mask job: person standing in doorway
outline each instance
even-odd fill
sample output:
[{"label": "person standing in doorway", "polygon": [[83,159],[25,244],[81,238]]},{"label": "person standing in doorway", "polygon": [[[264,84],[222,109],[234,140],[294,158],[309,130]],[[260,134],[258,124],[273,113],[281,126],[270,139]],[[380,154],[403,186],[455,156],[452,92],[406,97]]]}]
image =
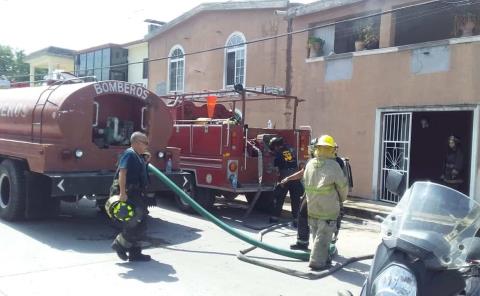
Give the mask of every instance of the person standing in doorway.
[{"label": "person standing in doorway", "polygon": [[445,185],[452,188],[456,190],[462,191],[464,182],[463,174],[464,170],[464,155],[460,145],[461,144],[459,138],[453,135],[448,138],[448,150],[444,161],[443,172],[440,178]]}]

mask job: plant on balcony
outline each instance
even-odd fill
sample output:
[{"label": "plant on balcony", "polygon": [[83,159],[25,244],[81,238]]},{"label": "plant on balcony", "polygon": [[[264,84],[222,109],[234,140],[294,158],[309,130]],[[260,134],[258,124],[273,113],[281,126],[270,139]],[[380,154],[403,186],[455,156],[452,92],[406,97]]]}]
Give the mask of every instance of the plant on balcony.
[{"label": "plant on balcony", "polygon": [[474,13],[468,11],[466,12],[465,12],[455,16],[455,21],[454,19],[455,27],[455,34],[456,36],[465,37],[474,35],[474,32],[480,23],[480,17]]},{"label": "plant on balcony", "polygon": [[377,31],[375,29],[373,22],[370,20],[364,20],[362,21],[358,21],[354,29],[355,41],[355,50],[360,51],[366,49],[372,49],[378,47],[379,40]]},{"label": "plant on balcony", "polygon": [[311,58],[318,57],[323,55],[323,49],[325,42],[324,40],[318,37],[309,37],[308,40],[308,57]]}]

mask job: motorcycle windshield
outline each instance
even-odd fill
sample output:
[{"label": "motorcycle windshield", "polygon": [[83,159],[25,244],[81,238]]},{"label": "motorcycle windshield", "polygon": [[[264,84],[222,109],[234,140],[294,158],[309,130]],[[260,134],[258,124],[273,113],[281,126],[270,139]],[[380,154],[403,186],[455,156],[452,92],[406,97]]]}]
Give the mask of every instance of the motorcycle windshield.
[{"label": "motorcycle windshield", "polygon": [[473,238],[480,226],[480,205],[469,197],[459,192],[445,186],[429,182],[416,182],[407,190],[391,213],[383,222],[381,226],[383,239],[398,238],[433,253],[445,268],[457,268],[467,265],[467,260],[474,248],[479,246]]}]

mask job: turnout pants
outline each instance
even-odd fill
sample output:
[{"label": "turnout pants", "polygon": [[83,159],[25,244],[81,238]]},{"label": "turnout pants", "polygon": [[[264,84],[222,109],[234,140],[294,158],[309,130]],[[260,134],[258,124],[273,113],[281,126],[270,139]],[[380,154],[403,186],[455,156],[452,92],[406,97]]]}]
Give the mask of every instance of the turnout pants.
[{"label": "turnout pants", "polygon": [[308,221],[312,235],[313,239],[313,246],[310,255],[309,266],[313,268],[321,268],[327,265],[327,262],[329,258],[329,246],[332,240],[332,236],[336,229],[336,220],[324,220],[309,218]]},{"label": "turnout pants", "polygon": [[[304,196],[301,203],[299,212],[298,217],[297,226],[298,224],[297,233],[297,243],[308,247],[309,243],[310,231],[308,223],[308,208],[306,196]],[[335,242],[338,238],[338,233],[341,226],[341,222],[344,215],[343,205],[340,209],[340,214],[336,221],[336,228],[334,232],[334,236],[331,242]]]},{"label": "turnout pants", "polygon": [[290,194],[291,204],[291,210],[293,218],[297,219],[300,203],[300,199],[304,192],[303,184],[298,180],[294,180],[288,182],[283,185],[277,185],[274,191],[274,201],[275,199],[274,209],[272,215],[276,217],[280,217],[287,192],[291,193]]},{"label": "turnout pants", "polygon": [[307,200],[306,196],[304,196],[301,203],[300,208],[298,215],[297,228],[297,243],[308,247],[310,234],[308,222],[308,213]]},{"label": "turnout pants", "polygon": [[147,207],[144,201],[144,194],[142,190],[136,189],[128,189],[127,192],[128,202],[134,206],[135,210],[135,215],[128,221],[122,223],[122,232],[118,234],[115,239],[120,245],[126,249],[130,249],[133,247],[137,248],[140,247],[139,242],[144,236],[146,232],[147,227],[146,223],[147,213]]}]

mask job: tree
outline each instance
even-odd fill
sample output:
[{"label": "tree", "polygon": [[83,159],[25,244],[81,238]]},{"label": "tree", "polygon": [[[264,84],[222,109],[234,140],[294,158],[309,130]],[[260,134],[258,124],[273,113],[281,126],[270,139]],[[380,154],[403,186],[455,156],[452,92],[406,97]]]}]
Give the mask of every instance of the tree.
[{"label": "tree", "polygon": [[24,62],[25,54],[23,50],[14,50],[8,46],[4,46],[0,45],[0,75],[4,75],[12,80],[13,78],[17,81],[29,81],[29,65]]}]

